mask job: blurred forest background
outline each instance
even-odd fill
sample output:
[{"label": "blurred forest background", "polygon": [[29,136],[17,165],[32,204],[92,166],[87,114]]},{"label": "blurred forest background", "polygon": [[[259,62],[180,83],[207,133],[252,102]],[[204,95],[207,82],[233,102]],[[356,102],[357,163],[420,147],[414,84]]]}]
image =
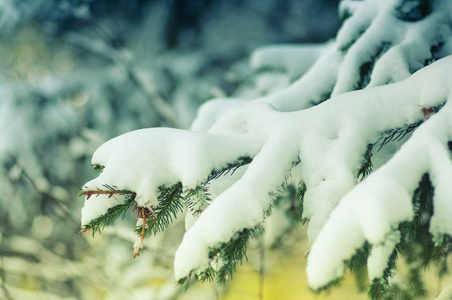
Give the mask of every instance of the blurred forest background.
[{"label": "blurred forest background", "polygon": [[[184,220],[179,220],[164,234],[150,238],[138,259],[132,260],[131,249],[134,238],[130,233],[135,217],[129,216],[93,239],[89,232],[79,236],[82,198],[77,198],[82,184],[92,178],[90,159],[95,149],[110,138],[134,129],[161,126],[189,128],[199,106],[208,99],[219,97],[236,97],[255,98],[286,86],[295,79],[281,70],[256,72],[249,67],[249,57],[253,49],[263,45],[279,43],[310,43],[325,42],[336,34],[340,24],[337,14],[338,1],[321,0],[262,0],[258,1],[214,0],[0,0],[0,299],[218,299],[228,297],[228,288],[217,288],[212,285],[196,286],[185,295],[175,286],[172,270],[173,255],[184,231]],[[262,248],[250,249],[250,272],[263,273]],[[258,291],[243,291],[252,299],[261,299]],[[241,274],[236,275],[240,282],[247,282]],[[301,282],[294,278],[294,286]]]}]

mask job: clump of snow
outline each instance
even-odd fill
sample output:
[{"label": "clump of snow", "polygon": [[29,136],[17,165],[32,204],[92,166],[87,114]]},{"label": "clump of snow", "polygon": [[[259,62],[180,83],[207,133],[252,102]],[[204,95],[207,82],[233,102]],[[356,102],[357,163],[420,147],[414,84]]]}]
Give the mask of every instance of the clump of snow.
[{"label": "clump of snow", "polygon": [[98,177],[85,184],[83,190],[105,189],[102,185],[107,184],[116,188],[135,191],[137,195],[136,201],[141,206],[157,205],[158,187],[174,184],[180,181],[185,186],[194,187],[206,180],[212,169],[221,169],[226,163],[235,161],[239,157],[254,156],[262,141],[252,136],[243,136],[231,137],[192,132],[166,128],[156,128],[154,129],[143,129],[127,133],[108,141],[97,149],[92,158],[92,163],[101,165],[106,167]]},{"label": "clump of snow", "polygon": [[139,256],[140,250],[142,250],[144,247],[143,240],[141,240],[141,238],[139,239],[134,243],[133,248],[133,257]]},{"label": "clump of snow", "polygon": [[304,74],[325,51],[333,45],[332,41],[327,43],[317,44],[304,44],[300,45],[294,44],[268,46],[256,49],[251,55],[250,64],[253,69],[258,70],[272,69],[275,70],[283,70],[292,78],[296,78]]}]

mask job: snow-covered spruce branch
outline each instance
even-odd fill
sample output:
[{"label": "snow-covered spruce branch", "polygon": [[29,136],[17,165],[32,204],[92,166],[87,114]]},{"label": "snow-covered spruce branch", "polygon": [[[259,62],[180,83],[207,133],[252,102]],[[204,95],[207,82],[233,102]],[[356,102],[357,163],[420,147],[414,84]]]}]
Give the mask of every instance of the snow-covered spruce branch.
[{"label": "snow-covered spruce branch", "polygon": [[[83,228],[80,232],[82,233],[92,229],[93,235],[112,223],[121,216],[124,217],[125,213],[130,210],[137,210],[137,215],[136,232],[140,234],[140,239],[134,247],[134,257],[139,255],[139,251],[143,246],[143,240],[144,236],[152,233],[154,234],[167,228],[182,210],[182,201],[192,210],[194,216],[199,215],[207,206],[210,199],[207,191],[207,187],[210,181],[229,173],[233,174],[238,168],[249,163],[252,159],[240,156],[233,162],[225,164],[218,168],[214,168],[202,182],[192,188],[186,188],[183,196],[182,194],[183,190],[181,182],[177,182],[168,187],[163,184],[157,187],[157,197],[156,205],[150,205],[137,200],[141,195],[128,189],[118,189],[116,185],[102,184],[102,186],[97,188],[91,188],[91,184],[86,185],[80,195],[86,195],[86,203],[82,211],[82,220]],[[93,163],[93,169],[98,171],[102,177],[105,167],[98,163]],[[95,199],[90,200],[93,195]]]},{"label": "snow-covered spruce branch", "polygon": [[[93,162],[105,166],[103,172],[95,179],[85,185],[85,191],[95,190],[107,184],[136,192],[135,201],[139,207],[158,207],[159,187],[172,185],[180,182],[185,189],[191,189],[199,185],[209,177],[213,169],[221,169],[241,157],[254,157],[243,176],[216,198],[187,232],[176,256],[175,266],[177,279],[181,279],[196,270],[208,267],[210,249],[231,239],[236,232],[259,225],[264,220],[265,212],[272,202],[270,194],[288,175],[292,168],[292,164],[300,155],[301,163],[297,167],[307,187],[304,203],[306,216],[310,219],[309,233],[311,240],[315,240],[309,258],[308,274],[312,288],[319,288],[341,273],[343,262],[361,246],[365,238],[359,239],[354,243],[343,243],[343,235],[323,234],[316,238],[320,231],[325,232],[330,227],[322,228],[336,204],[354,186],[359,164],[368,144],[376,143],[383,132],[425,119],[420,107],[434,107],[443,103],[450,95],[448,88],[452,83],[448,74],[452,58],[445,58],[423,69],[404,81],[390,85],[343,94],[311,109],[289,113],[278,112],[266,104],[258,103],[238,108],[238,113],[231,111],[211,129],[211,133],[192,132],[165,128],[146,129],[132,132],[113,139],[101,146],[93,156]],[[376,189],[385,183],[384,194],[391,199],[395,195],[403,196],[397,201],[406,201],[407,197],[398,185],[389,179],[395,176],[388,175],[370,189],[375,198],[379,200]],[[411,207],[408,202],[408,207],[401,206],[399,219],[387,221],[378,231],[378,235],[368,240],[373,244],[383,243],[392,223],[410,219]],[[321,244],[335,242],[347,248],[325,258],[323,252],[333,248]],[[418,176],[409,176],[413,181],[405,188],[413,190],[428,165],[419,165]],[[449,115],[447,103],[438,113],[430,117],[428,124]],[[227,124],[241,124],[238,134],[221,134],[222,128],[229,132]],[[86,200],[85,211],[90,213],[102,203],[93,202],[99,198]],[[376,172],[354,189],[354,194],[365,187],[381,172]],[[399,180],[408,180],[399,167],[395,177]],[[373,215],[362,220],[367,222],[376,218],[377,207],[370,210]],[[84,224],[100,216],[84,214]],[[351,226],[348,222],[339,227],[335,222],[331,227],[335,230]],[[405,163],[419,164],[418,158],[412,153],[412,159]],[[113,202],[107,196],[103,203],[108,209]],[[426,89],[436,90],[435,95],[421,92]],[[387,192],[392,186],[395,193]],[[399,98],[396,103],[391,102],[395,97]],[[363,200],[361,195],[353,201]],[[363,194],[370,195],[368,188]],[[334,221],[335,212],[329,222]],[[351,227],[342,230],[350,232]],[[361,230],[358,225],[354,230]],[[421,141],[428,137],[423,135]],[[298,176],[294,170],[293,176]]]},{"label": "snow-covered spruce branch", "polygon": [[[307,269],[310,286],[315,290],[323,289],[342,276],[346,266],[360,273],[367,264],[371,284],[370,293],[375,298],[385,294],[401,244],[409,257],[420,257],[410,253],[411,246],[427,239],[431,244],[420,243],[421,247],[433,246],[424,264],[443,259],[448,253],[437,256],[437,248],[448,244],[452,232],[447,199],[452,193],[446,182],[452,181],[450,151],[452,137],[451,116],[452,56],[452,36],[450,16],[452,6],[449,1],[417,1],[418,5],[408,5],[413,1],[368,1],[342,1],[341,13],[348,16],[333,45],[329,47],[308,72],[285,90],[249,103],[214,101],[203,106],[190,131],[165,128],[144,129],[131,132],[108,141],[95,152],[92,163],[104,166],[102,173],[84,186],[84,192],[100,190],[107,185],[134,192],[136,206],[153,212],[162,205],[160,196],[163,189],[178,186],[189,207],[196,207],[196,201],[202,201],[202,214],[195,209],[190,213],[198,213],[194,222],[187,223],[187,231],[175,256],[175,276],[180,283],[187,283],[193,275],[202,280],[216,278],[221,282],[230,275],[236,263],[242,259],[250,233],[264,226],[269,210],[275,203],[274,193],[289,178],[297,184],[303,185],[301,219],[309,219],[308,235],[311,243]],[[84,203],[82,226],[102,216],[117,203],[102,195]],[[432,205],[426,205],[429,186],[433,187]],[[229,170],[237,170],[233,177],[211,175],[224,173]],[[212,192],[209,186],[217,183],[223,187]],[[234,247],[240,255],[226,254]]]}]

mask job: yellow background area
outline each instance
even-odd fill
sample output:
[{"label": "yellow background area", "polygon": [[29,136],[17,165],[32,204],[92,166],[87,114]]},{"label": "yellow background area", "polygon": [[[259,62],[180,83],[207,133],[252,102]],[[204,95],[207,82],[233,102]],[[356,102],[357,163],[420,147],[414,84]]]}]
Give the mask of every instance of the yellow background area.
[{"label": "yellow background area", "polygon": [[[261,277],[256,269],[250,263],[246,263],[237,269],[237,271],[229,285],[225,295],[218,299],[225,300],[335,300],[342,300],[369,299],[367,295],[367,290],[359,293],[354,276],[348,272],[339,286],[331,288],[330,291],[316,294],[308,287],[305,269],[306,265],[306,260],[302,251],[298,254],[287,255],[275,254],[271,254],[269,260],[263,281],[262,295],[260,295],[260,284]],[[435,299],[444,287],[452,282],[451,276],[446,276],[440,281],[437,276],[437,271],[434,267],[426,270],[423,275],[424,283],[428,293],[425,297],[421,297],[416,299]],[[401,276],[406,276],[407,272],[406,266],[402,258],[397,261],[397,271]]]},{"label": "yellow background area", "polygon": [[[301,226],[295,229],[291,238],[279,249],[262,251],[258,243],[251,243],[248,248],[249,261],[239,266],[224,288],[216,287],[214,283],[196,283],[184,294],[180,296],[179,300],[205,299],[214,300],[344,300],[369,300],[367,290],[359,292],[355,276],[348,271],[339,285],[319,294],[314,293],[308,286],[307,282],[305,254],[308,248],[308,240],[305,233],[305,227]],[[422,276],[427,292],[425,297],[416,298],[416,300],[428,300],[435,299],[445,286],[452,285],[452,275],[448,275],[438,280],[438,269],[433,265],[424,271]],[[394,279],[399,282],[407,279],[408,269],[403,257],[399,255],[396,271],[399,277]],[[368,282],[367,276],[360,281]],[[451,266],[451,257],[447,265]],[[259,272],[263,265],[263,272]]]},{"label": "yellow background area", "polygon": [[238,270],[229,286],[227,293],[221,300],[273,300],[279,299],[290,300],[297,300],[350,299],[368,299],[366,292],[359,293],[355,284],[355,280],[351,275],[347,274],[340,287],[334,288],[328,293],[315,294],[308,288],[305,267],[305,262],[304,253],[298,255],[282,257],[279,255],[277,264],[274,260],[271,263],[271,269],[267,271],[263,279],[263,284],[262,297],[260,294],[260,274],[249,264],[245,264],[241,267]]}]

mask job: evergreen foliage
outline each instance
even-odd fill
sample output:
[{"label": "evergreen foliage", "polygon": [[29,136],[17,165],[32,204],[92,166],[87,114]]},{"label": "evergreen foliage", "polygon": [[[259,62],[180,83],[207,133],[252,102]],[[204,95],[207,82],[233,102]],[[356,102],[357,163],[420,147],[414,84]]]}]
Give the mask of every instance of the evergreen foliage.
[{"label": "evergreen foliage", "polygon": [[390,256],[388,260],[387,266],[384,271],[382,277],[373,279],[370,284],[368,294],[371,299],[381,299],[385,298],[389,294],[387,290],[392,290],[392,286],[389,284],[389,280],[395,275],[394,271],[396,267],[396,263],[398,255],[398,250],[396,245],[396,248]]},{"label": "evergreen foliage", "polygon": [[[81,192],[80,195],[87,195],[87,200],[93,195],[107,194],[110,198],[114,195],[120,195],[125,196],[124,203],[109,208],[106,213],[84,225],[81,233],[93,229],[93,237],[96,232],[101,233],[102,229],[111,224],[120,216],[124,217],[129,210],[134,209],[137,211],[137,219],[143,219],[142,208],[144,211],[145,224],[143,229],[143,225],[138,225],[134,230],[138,234],[144,231],[146,235],[156,234],[164,230],[171,224],[178,214],[183,212],[183,204],[184,202],[195,216],[200,214],[209,204],[211,200],[209,197],[208,188],[209,182],[228,174],[232,175],[240,167],[250,163],[252,159],[248,157],[240,157],[232,163],[227,163],[225,167],[217,170],[212,170],[206,181],[199,186],[192,189],[188,189],[184,196],[182,184],[179,182],[170,187],[160,187],[159,192],[158,201],[159,205],[150,209],[137,206],[135,201],[136,193],[128,190],[119,190],[114,186],[104,184],[106,190],[86,191]],[[99,174],[103,171],[104,166],[97,164],[92,165],[94,171]]]},{"label": "evergreen foliage", "polygon": [[242,264],[243,260],[247,259],[246,253],[249,242],[252,239],[263,232],[263,227],[257,226],[249,229],[245,228],[238,232],[227,242],[211,248],[209,252],[210,265],[202,271],[196,273],[192,271],[189,275],[179,280],[178,283],[182,288],[186,290],[194,280],[203,281],[211,281],[215,280],[216,283],[220,285],[225,284],[227,280],[231,280],[238,264]]},{"label": "evergreen foliage", "polygon": [[433,107],[427,108],[421,108],[421,112],[424,114],[424,119],[401,127],[388,130],[382,133],[376,142],[368,145],[366,151],[363,156],[360,167],[357,174],[357,180],[361,181],[369,175],[373,170],[372,158],[374,149],[376,149],[377,152],[381,150],[384,146],[393,141],[400,141],[404,138],[411,133],[428,119],[432,115],[438,112],[446,103],[441,104]]},{"label": "evergreen foliage", "polygon": [[[182,183],[178,183],[168,188],[160,187],[160,193],[158,197],[158,201],[159,205],[152,210],[154,211],[148,211],[145,222],[145,231],[147,235],[155,234],[159,232],[164,231],[173,221],[173,219],[177,218],[177,215],[183,211],[182,198]],[[140,233],[142,230],[142,226],[137,226],[136,230],[135,228],[136,233]]]},{"label": "evergreen foliage", "polygon": [[105,184],[106,191],[99,190],[93,193],[89,193],[83,192],[79,195],[87,195],[87,200],[93,195],[97,196],[101,194],[107,194],[111,197],[117,195],[124,198],[124,202],[109,208],[106,213],[84,225],[80,233],[85,232],[92,229],[93,238],[96,232],[100,234],[105,227],[111,224],[120,217],[124,218],[125,214],[130,210],[136,207],[135,199],[136,195],[135,193],[127,190],[118,190],[111,186]]},{"label": "evergreen foliage", "polygon": [[434,189],[427,173],[423,175],[418,187],[414,192],[413,199],[414,216],[413,221],[400,224],[399,228],[402,234],[402,239],[398,249],[403,256],[409,269],[405,286],[391,286],[390,290],[388,295],[398,294],[407,297],[417,298],[426,296],[426,290],[422,274],[425,269],[431,265],[435,265],[438,269],[438,278],[442,278],[446,274],[448,274],[447,260],[451,252],[450,246],[451,241],[451,237],[447,235],[443,236],[442,240],[434,242],[429,231],[430,219],[433,214],[433,201]]},{"label": "evergreen foliage", "polygon": [[203,184],[187,191],[184,198],[185,203],[189,209],[193,216],[199,216],[207,207],[211,201],[210,195],[208,191],[208,184]]},{"label": "evergreen foliage", "polygon": [[[323,147],[311,149],[304,144],[305,140],[317,142],[316,138],[303,140],[303,147],[296,148],[296,151],[286,151],[284,159],[279,161],[280,167],[274,176],[260,177],[256,173],[265,171],[270,172],[275,171],[270,167],[259,168],[259,163],[264,166],[262,157],[266,158],[268,165],[275,167],[269,160],[271,159],[270,153],[275,156],[286,150],[279,139],[273,137],[280,136],[269,129],[267,144],[260,145],[261,151],[255,157],[238,155],[234,161],[228,158],[228,162],[222,161],[223,168],[210,170],[212,164],[209,165],[209,171],[202,174],[203,181],[194,187],[187,187],[183,185],[183,179],[175,178],[180,182],[168,184],[169,187],[163,186],[159,188],[158,205],[154,207],[142,207],[135,205],[138,211],[137,218],[143,221],[136,229],[136,233],[144,237],[145,233],[156,233],[165,230],[171,223],[183,210],[183,203],[187,206],[191,214],[196,217],[202,218],[211,211],[207,207],[212,203],[216,204],[209,191],[210,184],[216,180],[221,180],[222,176],[236,172],[239,168],[247,166],[247,170],[252,169],[254,176],[258,179],[267,179],[268,184],[265,188],[265,193],[259,193],[261,186],[256,185],[257,180],[246,182],[251,186],[246,197],[253,193],[258,194],[260,198],[271,197],[272,201],[266,202],[253,199],[256,211],[264,211],[262,219],[258,219],[254,214],[253,225],[251,228],[248,222],[246,226],[231,226],[224,231],[221,231],[228,240],[219,243],[215,240],[209,244],[202,231],[195,231],[197,240],[192,237],[196,242],[203,241],[204,250],[208,249],[208,258],[199,259],[204,263],[193,267],[189,264],[190,269],[184,265],[183,276],[178,278],[179,285],[186,289],[193,280],[208,281],[214,281],[218,284],[223,284],[232,277],[237,265],[241,263],[246,257],[247,245],[251,239],[262,232],[265,220],[271,216],[273,208],[285,209],[285,217],[289,220],[290,226],[286,233],[290,232],[300,221],[305,222],[318,212],[311,211],[309,216],[304,216],[307,195],[313,188],[315,197],[311,195],[310,208],[314,207],[320,209],[315,201],[319,201],[329,207],[320,213],[316,222],[310,220],[323,231],[327,225],[333,226],[338,225],[336,220],[345,221],[336,216],[344,217],[338,213],[341,200],[348,196],[353,187],[348,187],[344,189],[335,186],[336,182],[353,185],[354,184],[368,183],[367,179],[374,175],[374,165],[372,159],[376,152],[386,150],[385,146],[390,144],[398,147],[398,142],[404,142],[404,138],[412,136],[411,134],[419,129],[428,123],[427,119],[434,118],[436,114],[441,115],[446,103],[442,95],[441,97],[442,104],[439,100],[434,100],[431,107],[424,107],[417,105],[426,99],[420,97],[416,105],[421,107],[417,110],[413,109],[408,112],[400,113],[397,117],[402,120],[387,123],[374,121],[372,127],[365,132],[371,132],[371,136],[362,137],[360,128],[347,131],[347,125],[337,124],[348,116],[346,112],[347,108],[341,111],[343,118],[334,120],[340,120],[329,128],[325,124],[325,130],[314,131],[318,140],[329,140],[324,144],[318,143]],[[342,271],[338,265],[348,268],[355,276],[358,289],[363,290],[368,289],[368,296],[373,299],[382,299],[394,297],[409,299],[423,297],[427,294],[423,281],[422,274],[428,265],[436,265],[438,269],[438,277],[440,278],[448,274],[448,266],[447,261],[450,254],[452,238],[444,233],[441,240],[432,240],[430,223],[435,211],[433,206],[435,191],[435,186],[428,167],[426,172],[420,180],[417,188],[413,191],[418,179],[419,174],[414,177],[412,185],[408,185],[409,189],[395,178],[383,179],[377,177],[376,181],[380,189],[384,190],[388,188],[394,195],[379,194],[380,191],[375,189],[376,185],[370,185],[370,189],[381,198],[368,200],[371,205],[381,204],[381,211],[390,209],[387,198],[399,196],[404,199],[390,199],[395,201],[400,200],[398,204],[400,209],[410,207],[409,201],[411,196],[412,214],[407,213],[394,216],[385,212],[374,212],[379,217],[375,219],[381,221],[383,229],[378,228],[378,224],[373,224],[378,230],[363,228],[370,225],[354,215],[349,215],[357,218],[343,228],[348,231],[353,226],[360,227],[353,232],[358,237],[352,238],[355,246],[346,249],[336,261],[332,261],[330,265],[338,268],[333,272],[328,273],[328,280],[319,279],[315,282],[316,286],[315,291],[319,292],[327,290],[334,286],[340,284]],[[386,59],[392,62],[400,59],[401,48],[406,46],[397,38],[392,37],[393,40],[387,40],[379,30],[377,21],[369,25],[360,24],[366,22],[357,17],[355,28],[349,29],[349,36],[340,38],[336,49],[338,56],[345,56],[344,63],[348,67],[338,73],[336,85],[330,87],[332,96],[339,95],[337,99],[344,93],[359,89],[363,90],[361,95],[366,95],[366,88],[370,88],[376,84],[389,84],[411,74],[394,75],[389,72],[381,72],[381,66],[388,66],[387,62],[380,63]],[[423,0],[404,0],[390,10],[381,13],[392,17],[396,16],[397,21],[407,22],[406,28],[411,24],[428,17],[432,12],[432,6],[431,1]],[[131,195],[123,206],[115,206],[109,209],[105,215],[93,221],[99,223],[89,224],[86,228],[100,230],[100,226],[106,226],[132,206],[135,199],[135,192],[118,190],[111,188],[110,193],[118,193]],[[430,52],[426,57],[422,52],[422,59],[417,58],[414,63],[407,58],[403,65],[408,73],[413,73],[421,67],[437,59],[434,54],[440,52],[436,47],[441,48],[445,42],[438,40],[444,38],[439,34],[437,40],[428,40]],[[329,159],[334,158],[338,163],[326,162],[317,162],[321,165],[323,163],[333,170],[323,170],[318,173],[312,168],[306,168],[314,174],[310,182],[304,179],[312,174],[294,175],[296,183],[288,182],[292,171],[298,164],[302,166],[301,170],[305,173],[304,164],[310,164],[309,159],[317,158],[314,155]],[[371,282],[367,282],[369,277],[374,276],[370,271],[370,260],[374,251],[385,247],[389,248],[384,257],[386,264],[380,263],[383,259],[379,256],[377,262],[384,268],[378,269],[375,276],[371,278]],[[405,259],[409,270],[405,285],[394,283],[392,279],[395,275],[397,264],[401,258]],[[237,136],[257,125],[241,124],[246,122],[238,118],[239,121],[225,117],[226,122],[230,121],[232,127],[237,126]],[[352,138],[342,138],[348,135],[362,139],[356,143],[359,148],[356,162],[352,153],[349,158],[345,152],[355,150],[352,143],[356,141]],[[372,44],[368,41],[371,29],[382,34],[376,41],[371,37]],[[317,192],[324,186],[333,190],[339,195]],[[294,142],[291,138],[295,137],[302,139],[301,135],[292,135],[288,134],[283,136],[292,143],[297,144],[298,140]],[[281,112],[276,112],[266,106],[267,111],[262,110],[272,116],[280,116]],[[237,202],[233,202],[237,204],[228,211],[229,217],[240,209]],[[355,46],[364,40],[373,46],[360,48]],[[362,3],[371,3],[371,7],[386,8],[386,6],[378,6],[377,1],[365,1]],[[295,152],[299,155],[299,160],[292,162],[292,169],[288,167],[291,158],[295,157]],[[204,142],[210,142],[211,135],[217,134],[214,128],[213,133],[209,131]],[[108,191],[84,191],[86,195],[101,193],[108,193]],[[353,18],[354,9],[344,9],[345,15],[352,14],[349,18]],[[342,181],[341,175],[350,176],[352,182],[348,182],[346,178]],[[333,106],[322,106],[317,112],[322,108],[329,112]],[[328,224],[325,215],[336,218]],[[388,239],[393,234],[397,235],[397,242]],[[283,178],[283,183],[273,191],[275,185]],[[352,124],[357,127],[366,123],[358,121]],[[266,121],[259,120],[255,123],[262,122],[263,126],[269,126]],[[323,115],[324,116],[335,117],[337,112]],[[369,207],[359,209],[371,214]],[[234,189],[231,198],[239,198]],[[331,233],[337,231],[331,230],[326,232],[332,241]],[[452,149],[452,142],[448,141],[447,148]],[[385,116],[386,108],[378,116]],[[351,199],[357,200],[356,194],[352,194]],[[406,198],[408,205],[402,206],[406,203],[400,204]],[[365,194],[360,191],[359,196],[365,198]],[[188,159],[183,161],[190,165],[191,161]],[[328,154],[317,153],[320,149]],[[404,33],[409,36],[409,28]],[[345,206],[356,202],[346,202]],[[335,101],[345,100],[346,96]],[[287,125],[284,132],[290,131]],[[95,165],[95,169],[101,169],[100,166]],[[336,152],[330,148],[339,148]],[[251,168],[258,165],[257,170]],[[388,156],[395,156],[393,152]],[[317,165],[316,168],[322,168],[322,166]],[[358,209],[352,213],[359,213]],[[189,244],[190,251],[193,245]],[[231,235],[227,230],[233,231]],[[373,237],[376,241],[371,243]],[[314,242],[319,240],[318,236],[313,235],[318,239]],[[366,26],[370,27],[366,29],[362,29]],[[348,75],[354,75],[351,79]],[[348,145],[342,147],[342,143]],[[307,148],[308,154],[304,153]],[[180,176],[180,173],[173,176]],[[282,142],[287,142],[284,138]],[[328,197],[332,199],[322,199]],[[362,156],[359,162],[361,152]],[[203,153],[200,149],[199,153]],[[390,242],[394,242],[393,246]]]},{"label": "evergreen foliage", "polygon": [[226,175],[230,173],[232,175],[239,168],[252,162],[252,158],[248,157],[238,157],[236,161],[229,163],[226,164],[226,166],[218,170],[214,169],[210,174],[207,179],[205,184],[210,181],[218,178],[224,175]]}]

